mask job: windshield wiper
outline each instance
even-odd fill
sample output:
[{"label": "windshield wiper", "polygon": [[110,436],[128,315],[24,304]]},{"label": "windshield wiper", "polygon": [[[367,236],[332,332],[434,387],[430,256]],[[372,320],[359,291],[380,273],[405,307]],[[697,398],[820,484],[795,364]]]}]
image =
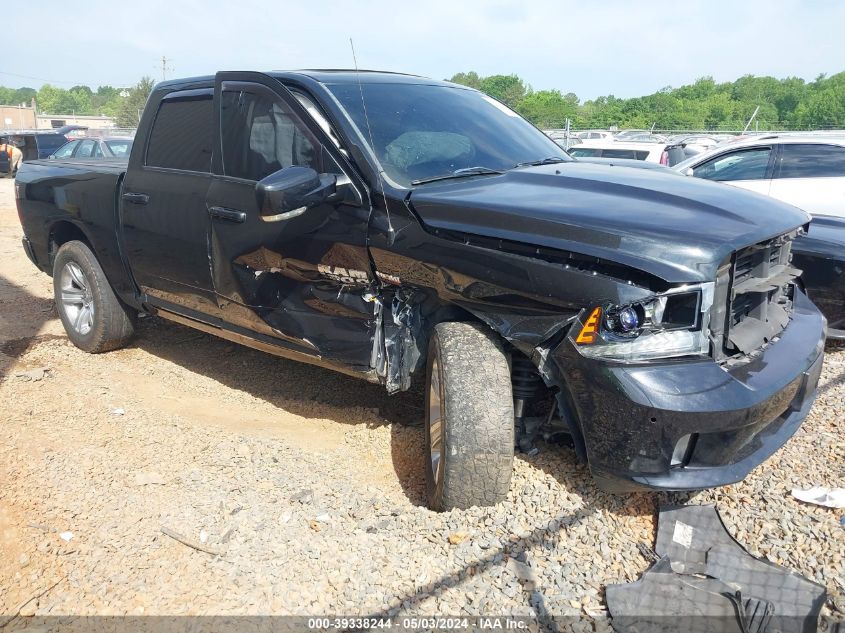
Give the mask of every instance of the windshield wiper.
[{"label": "windshield wiper", "polygon": [[514,165],[514,168],[522,167],[527,166],[537,166],[550,164],[554,164],[564,162],[569,162],[568,159],[563,158],[558,156],[551,156],[543,159],[533,161],[521,162]]},{"label": "windshield wiper", "polygon": [[462,168],[449,173],[431,177],[414,180],[410,184],[418,185],[443,180],[459,178],[478,175],[498,175],[504,173],[503,171],[483,166],[476,166],[472,167]]}]

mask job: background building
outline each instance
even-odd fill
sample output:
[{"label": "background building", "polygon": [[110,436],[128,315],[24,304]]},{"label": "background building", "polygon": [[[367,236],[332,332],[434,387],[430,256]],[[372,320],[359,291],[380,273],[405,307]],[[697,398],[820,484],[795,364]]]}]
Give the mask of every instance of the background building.
[{"label": "background building", "polygon": [[0,129],[32,129],[36,127],[36,120],[35,109],[30,106],[20,106],[0,105]]}]

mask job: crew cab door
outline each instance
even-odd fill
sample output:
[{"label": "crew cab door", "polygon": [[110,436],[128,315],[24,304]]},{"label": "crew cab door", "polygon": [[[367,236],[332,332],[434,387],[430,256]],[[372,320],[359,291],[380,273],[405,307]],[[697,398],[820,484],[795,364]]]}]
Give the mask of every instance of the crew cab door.
[{"label": "crew cab door", "polygon": [[[218,73],[215,89],[215,108],[218,130],[213,179],[206,199],[211,225],[211,259],[214,286],[223,318],[235,326],[251,330],[257,337],[268,337],[273,343],[359,371],[369,370],[375,327],[375,304],[363,298],[374,282],[366,244],[369,205],[365,190],[339,150],[292,93],[274,79],[258,73]],[[315,169],[322,182],[336,182],[334,192],[326,200],[311,203],[289,213],[262,216],[257,195],[258,183],[269,176],[303,168]]]},{"label": "crew cab door", "polygon": [[205,200],[211,178],[211,158],[213,134],[213,88],[171,91],[160,100],[152,126],[146,139],[146,145],[133,152],[123,184],[120,208],[125,251],[134,279],[151,303],[179,311],[186,309],[203,314],[215,315],[218,311],[208,258],[209,221]]}]

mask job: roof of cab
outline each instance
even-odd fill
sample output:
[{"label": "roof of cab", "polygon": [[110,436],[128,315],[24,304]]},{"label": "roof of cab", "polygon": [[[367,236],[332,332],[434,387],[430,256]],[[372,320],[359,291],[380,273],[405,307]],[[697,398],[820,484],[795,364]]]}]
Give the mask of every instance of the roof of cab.
[{"label": "roof of cab", "polygon": [[360,80],[363,83],[424,84],[429,85],[456,85],[445,81],[441,81],[415,75],[385,71],[344,69],[310,69],[306,70],[286,71],[274,71],[268,74],[280,78],[298,75],[303,75],[321,83],[330,84],[356,83]]},{"label": "roof of cab", "polygon": [[[280,79],[293,79],[304,76],[321,83],[330,84],[356,83],[360,81],[368,84],[379,83],[442,85],[446,86],[463,87],[452,83],[414,75],[386,71],[343,69],[305,69],[307,70],[275,71],[269,71],[264,74]],[[158,83],[156,88],[170,88],[181,87],[187,84],[201,84],[215,81],[213,75],[200,76],[168,80]]]}]

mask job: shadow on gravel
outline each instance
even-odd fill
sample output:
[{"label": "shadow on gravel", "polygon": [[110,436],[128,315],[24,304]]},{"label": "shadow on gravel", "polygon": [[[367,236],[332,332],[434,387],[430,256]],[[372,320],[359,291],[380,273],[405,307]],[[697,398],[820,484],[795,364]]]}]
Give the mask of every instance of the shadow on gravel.
[{"label": "shadow on gravel", "polygon": [[[424,413],[423,386],[418,380],[408,392],[389,396],[383,387],[311,365],[278,357],[224,340],[160,318],[152,317],[141,320],[132,346],[234,389],[248,393],[288,412],[307,418],[330,418],[339,423],[374,428],[390,424],[392,465],[403,492],[413,505],[426,506],[424,470],[424,438],[422,425]],[[549,474],[568,490],[589,499],[600,499],[595,508],[625,514],[653,514],[656,507],[653,495],[614,496],[598,491],[585,465],[577,463],[573,449],[565,445],[540,443],[540,455],[531,458],[519,453],[516,457]],[[652,498],[651,503],[636,505],[631,498]],[[337,407],[336,412],[326,410]],[[377,422],[372,414],[377,412]]]},{"label": "shadow on gravel", "polygon": [[[407,601],[411,608],[418,607],[430,595],[448,591],[474,575],[510,559],[521,561],[526,553],[534,549],[542,549],[546,543],[559,539],[558,531],[576,528],[598,512],[607,512],[630,515],[652,514],[656,526],[658,504],[686,504],[697,493],[640,493],[621,496],[607,495],[588,485],[586,491],[586,507],[573,513],[550,514],[547,520],[538,525],[525,537],[511,539],[510,544],[499,548],[487,550],[483,556],[469,562],[456,572],[442,576],[400,597],[402,603]],[[525,605],[533,607],[543,631],[571,630],[561,624],[572,624],[577,618],[552,614],[547,605],[547,599],[541,588],[529,582],[522,582],[522,589]],[[368,615],[373,618],[387,618],[391,615],[387,611]],[[570,487],[571,481],[563,480],[565,486]],[[646,543],[649,548],[654,544]]]},{"label": "shadow on gravel", "polygon": [[[208,377],[232,389],[243,391],[290,413],[307,418],[330,418],[339,423],[374,428],[391,424],[391,455],[395,472],[402,489],[411,502],[417,505],[425,504],[424,476],[422,468],[423,438],[421,425],[424,413],[422,385],[415,384],[410,391],[388,396],[384,387],[322,368],[278,357],[224,340],[157,317],[141,319],[132,346],[198,374]],[[336,412],[326,409],[337,408]]]},{"label": "shadow on gravel", "polygon": [[11,331],[4,327],[0,332],[0,379],[6,376],[14,362],[39,341],[57,337],[51,335],[37,336],[44,324],[55,316],[54,302],[50,299],[36,297],[10,280],[0,275],[0,310],[2,314],[0,323],[15,323]]}]

